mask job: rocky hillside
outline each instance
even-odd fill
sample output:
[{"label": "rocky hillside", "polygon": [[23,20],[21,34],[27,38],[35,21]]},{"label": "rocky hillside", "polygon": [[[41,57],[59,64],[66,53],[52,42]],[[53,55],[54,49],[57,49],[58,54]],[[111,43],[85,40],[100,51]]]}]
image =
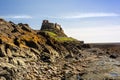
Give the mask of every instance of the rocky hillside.
[{"label": "rocky hillside", "polygon": [[[120,74],[118,70],[120,70],[120,65],[118,61],[112,61],[116,63],[111,63],[111,58],[110,59],[108,55],[105,56],[104,51],[101,50],[97,48],[90,48],[90,46],[82,41],[79,41],[66,35],[60,25],[52,23],[46,20],[43,21],[41,28],[41,30],[34,30],[30,28],[28,24],[21,24],[23,23],[16,24],[10,21],[10,22],[5,21],[4,19],[0,19],[0,62],[1,60],[0,67],[0,80],[77,80],[92,79],[96,79],[100,80],[105,79],[110,79],[114,77],[117,79],[120,79]],[[104,58],[106,62],[108,60],[107,64],[103,62],[102,62]],[[111,68],[110,69],[105,67],[109,66]],[[104,65],[103,69],[102,70],[102,65]],[[92,65],[93,66],[95,67],[93,69]],[[95,64],[98,63],[100,64]],[[112,65],[107,65],[110,64]]]}]

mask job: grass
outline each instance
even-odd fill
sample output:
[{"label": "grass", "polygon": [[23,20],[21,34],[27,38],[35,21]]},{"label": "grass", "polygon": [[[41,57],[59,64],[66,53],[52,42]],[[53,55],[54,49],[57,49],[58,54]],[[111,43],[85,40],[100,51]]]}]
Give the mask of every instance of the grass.
[{"label": "grass", "polygon": [[76,41],[77,40],[71,37],[61,37],[54,33],[55,32],[45,31],[45,33],[51,37],[53,39],[58,42],[66,42],[70,41],[68,42],[72,41]]},{"label": "grass", "polygon": [[47,36],[48,35],[51,37],[58,37],[58,35],[52,32],[48,31],[44,31],[46,34],[47,32]]},{"label": "grass", "polygon": [[55,41],[61,42],[74,41],[76,40],[70,37],[58,37],[54,39],[57,40]]}]

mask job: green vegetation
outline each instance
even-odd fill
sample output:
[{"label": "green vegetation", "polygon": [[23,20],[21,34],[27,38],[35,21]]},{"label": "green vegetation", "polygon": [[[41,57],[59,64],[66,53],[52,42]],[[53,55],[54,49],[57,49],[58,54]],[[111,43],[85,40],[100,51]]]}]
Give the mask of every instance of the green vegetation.
[{"label": "green vegetation", "polygon": [[51,37],[58,37],[58,35],[52,32],[48,31],[44,31],[45,33]]},{"label": "green vegetation", "polygon": [[77,40],[71,37],[61,37],[56,34],[53,32],[48,31],[44,31],[44,32],[56,41],[59,42],[66,42],[71,41],[75,41]]},{"label": "green vegetation", "polygon": [[54,39],[57,40],[55,41],[61,42],[74,41],[76,40],[70,37],[58,37]]}]

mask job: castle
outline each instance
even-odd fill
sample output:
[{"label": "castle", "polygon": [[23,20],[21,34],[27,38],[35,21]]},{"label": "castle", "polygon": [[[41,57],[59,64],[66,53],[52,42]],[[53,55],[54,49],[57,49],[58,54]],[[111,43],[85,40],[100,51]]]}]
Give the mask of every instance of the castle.
[{"label": "castle", "polygon": [[56,23],[51,23],[47,20],[43,20],[41,30],[46,29],[56,29],[60,31],[63,31],[61,27],[62,26]]},{"label": "castle", "polygon": [[[62,26],[56,23],[52,23],[47,20],[43,20],[41,30],[51,31],[57,34],[62,34],[62,36],[67,36],[65,35],[63,29],[60,27]],[[63,35],[63,34],[64,34],[64,35]]]}]

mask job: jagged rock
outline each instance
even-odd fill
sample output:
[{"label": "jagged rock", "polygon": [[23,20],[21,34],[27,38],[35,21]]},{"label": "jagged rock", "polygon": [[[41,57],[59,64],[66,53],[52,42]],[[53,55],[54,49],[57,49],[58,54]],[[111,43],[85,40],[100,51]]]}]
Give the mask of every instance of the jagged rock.
[{"label": "jagged rock", "polygon": [[115,59],[119,56],[116,54],[112,54],[108,57]]},{"label": "jagged rock", "polygon": [[21,28],[21,29],[26,31],[31,32],[32,30],[29,26],[28,24],[24,24],[20,23],[18,24]]},{"label": "jagged rock", "polygon": [[0,43],[1,45],[3,41],[1,40],[3,39],[0,39]]},{"label": "jagged rock", "polygon": [[41,53],[41,56],[40,57],[42,61],[47,62],[51,62],[50,58],[50,54],[45,52]]},{"label": "jagged rock", "polygon": [[15,37],[14,42],[14,44],[18,46],[20,46],[20,44],[17,37],[16,39]]},{"label": "jagged rock", "polygon": [[33,48],[31,48],[31,52],[36,53],[34,54],[40,55],[41,51],[39,51]]},{"label": "jagged rock", "polygon": [[7,52],[8,57],[12,57],[12,53],[10,49],[9,48],[6,50],[6,54]]},{"label": "jagged rock", "polygon": [[5,45],[1,45],[0,48],[0,57],[5,57],[6,55],[5,49]]},{"label": "jagged rock", "polygon": [[38,45],[33,41],[25,41],[26,46],[33,48],[38,49]]},{"label": "jagged rock", "polygon": [[9,61],[14,65],[26,66],[25,65],[25,64],[22,58],[13,58]]}]

